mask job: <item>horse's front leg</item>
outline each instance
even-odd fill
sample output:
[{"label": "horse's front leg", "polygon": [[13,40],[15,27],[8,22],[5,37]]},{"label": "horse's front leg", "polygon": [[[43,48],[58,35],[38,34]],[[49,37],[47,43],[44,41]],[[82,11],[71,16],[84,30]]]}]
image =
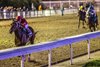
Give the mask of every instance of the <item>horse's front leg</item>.
[{"label": "horse's front leg", "polygon": [[98,21],[96,21],[95,25],[96,31],[98,28],[98,24],[99,26]]},{"label": "horse's front leg", "polygon": [[[26,57],[27,56],[23,55],[21,56],[23,61],[25,62],[26,61]],[[28,54],[28,61],[32,61],[31,60],[30,58],[31,54]]]},{"label": "horse's front leg", "polygon": [[78,28],[79,30],[80,24],[80,20],[79,18]]},{"label": "horse's front leg", "polygon": [[89,23],[89,28],[91,32],[93,32],[92,27],[92,26],[89,22],[88,25]]},{"label": "horse's front leg", "polygon": [[31,60],[30,58],[31,54],[28,54],[28,61],[32,61]]},{"label": "horse's front leg", "polygon": [[93,30],[96,31],[96,25],[94,23],[93,28]]},{"label": "horse's front leg", "polygon": [[25,55],[20,56],[22,57],[22,61],[26,61],[26,59]]},{"label": "horse's front leg", "polygon": [[83,28],[85,28],[84,24],[84,20],[82,23],[83,24]]}]

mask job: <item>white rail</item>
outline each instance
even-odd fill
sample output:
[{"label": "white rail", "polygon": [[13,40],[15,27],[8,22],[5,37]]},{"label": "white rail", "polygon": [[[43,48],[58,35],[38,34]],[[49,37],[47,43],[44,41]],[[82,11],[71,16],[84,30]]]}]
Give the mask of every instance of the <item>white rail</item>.
[{"label": "white rail", "polygon": [[[44,50],[49,50],[48,56],[49,60],[48,58],[48,63],[49,67],[51,67],[51,53],[52,49],[66,45],[70,45],[70,55],[71,61],[70,61],[72,65],[73,52],[72,45],[72,43],[79,42],[85,40],[89,41],[88,42],[88,47],[87,45],[88,49],[88,58],[90,58],[90,40],[89,42],[90,39],[100,37],[100,31],[95,31],[97,32],[91,32],[79,35],[68,37],[62,38],[54,41],[46,42],[41,43],[27,46],[18,47],[12,48],[1,50],[0,51],[0,60],[2,60],[15,57],[20,56],[27,55],[25,54],[30,54],[35,52],[46,51]],[[24,67],[24,62],[23,64],[24,61],[22,57],[21,66],[22,67]]]}]

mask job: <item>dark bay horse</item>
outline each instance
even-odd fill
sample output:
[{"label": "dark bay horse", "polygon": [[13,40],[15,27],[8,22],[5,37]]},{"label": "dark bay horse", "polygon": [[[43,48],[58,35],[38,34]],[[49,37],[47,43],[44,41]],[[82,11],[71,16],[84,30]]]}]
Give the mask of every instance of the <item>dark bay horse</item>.
[{"label": "dark bay horse", "polygon": [[85,10],[81,11],[79,9],[78,14],[79,18],[78,29],[80,26],[80,22],[82,21],[83,28],[85,28],[84,23],[86,23],[86,19],[84,18],[86,18],[86,14]]},{"label": "dark bay horse", "polygon": [[88,22],[89,28],[91,32],[96,31],[96,29],[98,25],[98,19],[94,18],[94,15],[92,18],[91,15],[88,19]]},{"label": "dark bay horse", "polygon": [[86,12],[88,21],[88,25],[91,32],[95,31],[97,29],[98,23],[98,18],[97,13],[94,8],[94,5],[91,3],[87,3],[86,6]]},{"label": "dark bay horse", "polygon": [[[33,31],[32,27],[29,26],[30,31],[31,29],[32,35],[29,39],[28,37],[27,30],[26,32],[24,28],[23,30],[23,26],[22,28],[21,25],[16,21],[14,19],[11,25],[11,27],[9,31],[10,33],[14,32],[15,36],[15,44],[17,47],[21,46],[25,46],[27,42],[31,42],[29,43],[34,44],[34,42],[35,36],[37,32],[34,32],[34,29]],[[30,56],[30,55],[29,54],[29,56]]]},{"label": "dark bay horse", "polygon": [[91,32],[96,31],[96,29],[98,25],[98,18],[97,14],[93,13],[94,12],[89,12],[88,22],[89,28]]}]

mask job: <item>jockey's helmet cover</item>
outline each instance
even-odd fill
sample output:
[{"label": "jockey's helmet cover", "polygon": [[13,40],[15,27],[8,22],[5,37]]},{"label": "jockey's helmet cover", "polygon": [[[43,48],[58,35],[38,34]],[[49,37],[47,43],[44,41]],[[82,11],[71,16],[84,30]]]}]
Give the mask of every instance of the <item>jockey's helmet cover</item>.
[{"label": "jockey's helmet cover", "polygon": [[21,16],[17,16],[16,19],[18,21],[22,19],[22,17]]}]

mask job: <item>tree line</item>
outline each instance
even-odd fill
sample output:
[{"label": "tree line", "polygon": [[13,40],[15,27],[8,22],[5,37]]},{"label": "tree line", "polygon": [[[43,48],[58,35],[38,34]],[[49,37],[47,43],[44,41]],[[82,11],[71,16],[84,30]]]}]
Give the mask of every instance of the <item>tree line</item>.
[{"label": "tree line", "polygon": [[[0,0],[0,7],[7,7],[12,6],[14,8],[21,8],[25,7],[26,9],[29,8],[27,9],[32,10],[32,6],[31,8],[32,4],[33,2],[33,4],[37,11],[39,6],[40,5],[45,6],[40,2],[43,0]],[[43,9],[44,9],[44,8],[43,7]]]}]

